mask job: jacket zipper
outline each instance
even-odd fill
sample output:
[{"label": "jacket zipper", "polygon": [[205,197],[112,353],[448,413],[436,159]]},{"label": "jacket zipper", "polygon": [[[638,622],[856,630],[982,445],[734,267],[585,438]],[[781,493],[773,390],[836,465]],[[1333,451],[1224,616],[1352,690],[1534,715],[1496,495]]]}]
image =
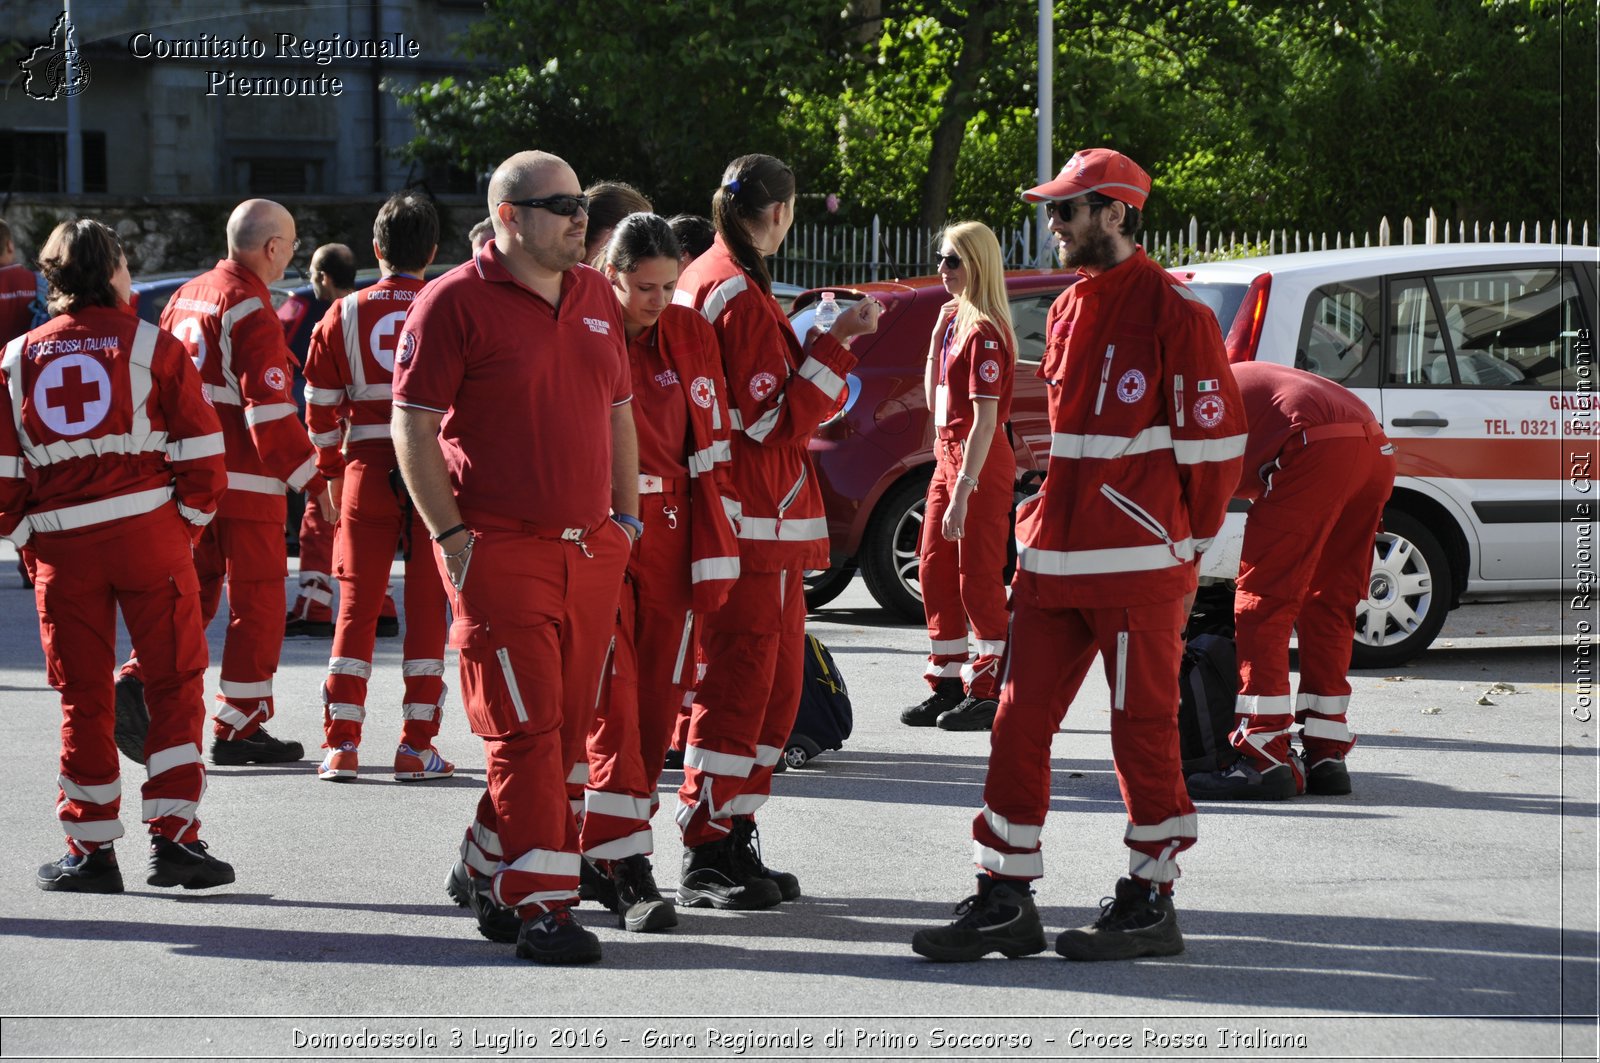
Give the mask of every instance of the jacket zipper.
[{"label": "jacket zipper", "polygon": [[1184,397],[1183,383],[1184,379],[1182,375],[1174,375],[1174,403],[1176,427],[1182,428],[1185,424]]},{"label": "jacket zipper", "polygon": [[1185,560],[1178,555],[1175,543],[1163,525],[1147,511],[1127,497],[1118,492],[1108,484],[1102,484],[1100,490],[1115,506],[1146,530],[1166,544],[1176,560]]},{"label": "jacket zipper", "polygon": [[1105,352],[1103,364],[1094,411],[1097,416],[1101,414],[1102,406],[1111,370],[1114,351],[1114,344],[1108,344]]},{"label": "jacket zipper", "polygon": [[807,479],[807,469],[802,465],[798,479],[780,502],[778,508],[774,528],[774,539],[778,539],[785,512],[794,503]]},{"label": "jacket zipper", "polygon": [[1117,634],[1116,668],[1115,687],[1112,708],[1119,711],[1125,709],[1126,678],[1129,637],[1128,631],[1122,631]]}]

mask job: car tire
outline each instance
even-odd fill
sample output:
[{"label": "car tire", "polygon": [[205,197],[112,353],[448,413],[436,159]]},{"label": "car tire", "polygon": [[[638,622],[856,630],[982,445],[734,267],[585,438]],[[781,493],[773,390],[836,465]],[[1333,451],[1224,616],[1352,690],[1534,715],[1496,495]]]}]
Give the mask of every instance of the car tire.
[{"label": "car tire", "polygon": [[1436,536],[1406,511],[1389,508],[1384,513],[1384,529],[1376,538],[1369,594],[1358,603],[1351,665],[1355,668],[1384,668],[1401,664],[1422,653],[1436,639],[1448,612],[1453,578],[1449,558]]},{"label": "car tire", "polygon": [[782,759],[788,768],[801,768],[812,759],[821,754],[821,747],[813,740],[805,735],[792,735],[784,750]]},{"label": "car tire", "polygon": [[849,585],[855,576],[856,568],[855,563],[844,563],[815,574],[806,576],[804,580],[804,596],[808,612],[814,612],[836,599]]},{"label": "car tire", "polygon": [[884,609],[909,622],[925,622],[925,615],[917,575],[919,567],[918,554],[930,472],[921,472],[905,479],[889,490],[880,502],[868,527],[858,559],[862,576],[870,593]]}]

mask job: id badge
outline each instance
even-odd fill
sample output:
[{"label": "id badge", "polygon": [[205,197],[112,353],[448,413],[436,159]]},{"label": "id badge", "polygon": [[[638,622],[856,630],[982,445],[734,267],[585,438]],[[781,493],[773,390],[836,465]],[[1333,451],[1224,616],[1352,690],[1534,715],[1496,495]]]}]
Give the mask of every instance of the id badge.
[{"label": "id badge", "polygon": [[936,428],[946,426],[948,420],[949,398],[948,384],[936,384],[935,405],[934,415]]}]

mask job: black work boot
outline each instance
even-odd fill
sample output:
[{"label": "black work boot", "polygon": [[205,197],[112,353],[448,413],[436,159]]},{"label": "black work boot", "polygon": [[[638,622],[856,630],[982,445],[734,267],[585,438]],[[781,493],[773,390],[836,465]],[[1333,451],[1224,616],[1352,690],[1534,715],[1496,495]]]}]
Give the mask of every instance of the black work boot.
[{"label": "black work boot", "polygon": [[1116,883],[1115,896],[1101,899],[1101,916],[1088,926],[1065,931],[1057,938],[1056,951],[1064,958],[1077,961],[1123,960],[1147,956],[1169,956],[1183,953],[1184,945],[1171,896],[1162,894],[1127,877]]},{"label": "black work boot", "polygon": [[1296,773],[1299,763],[1288,763],[1272,765],[1264,770],[1258,769],[1248,758],[1242,757],[1226,770],[1191,774],[1186,778],[1186,789],[1193,800],[1244,800],[1277,801],[1294,797],[1301,788]]},{"label": "black work boot", "polygon": [[1331,756],[1314,760],[1312,754],[1308,752],[1302,756],[1307,793],[1322,796],[1337,796],[1350,794],[1352,790],[1351,779],[1343,757]]},{"label": "black work boot", "polygon": [[114,712],[114,740],[118,749],[134,763],[144,764],[146,760],[144,748],[149,729],[149,716],[144,696],[144,685],[133,669],[125,668],[115,681]]},{"label": "black work boot", "polygon": [[516,939],[516,952],[519,957],[543,964],[566,965],[593,963],[601,960],[601,947],[598,937],[578,924],[570,908],[563,907],[523,921]]},{"label": "black work boot", "polygon": [[470,908],[477,920],[479,933],[486,939],[500,943],[513,943],[517,941],[522,921],[515,910],[499,905],[493,898],[491,880],[473,872],[463,860],[458,860],[447,877],[446,892],[458,906]]},{"label": "black work boot", "polygon": [[612,909],[618,916],[621,927],[632,932],[650,932],[668,929],[678,924],[675,906],[671,901],[662,897],[654,880],[651,864],[647,856],[636,854],[611,863],[609,871],[617,904]]},{"label": "black work boot", "polygon": [[730,843],[735,849],[736,855],[753,876],[766,878],[777,885],[783,902],[799,899],[802,893],[798,879],[794,874],[770,868],[764,864],[761,857],[758,827],[753,817],[734,817]]},{"label": "black work boot", "polygon": [[209,854],[207,843],[197,840],[187,843],[179,843],[160,835],[152,835],[147,884],[155,886],[181,886],[186,889],[204,889],[235,882],[235,874],[232,866]]},{"label": "black work boot", "polygon": [[928,698],[922,702],[903,711],[900,715],[900,721],[907,726],[918,727],[933,727],[941,714],[959,704],[966,695],[960,678],[946,677],[938,680]]},{"label": "black work boot", "polygon": [[35,876],[38,889],[48,891],[110,894],[123,892],[124,884],[114,851],[110,845],[104,845],[84,857],[70,851],[53,863],[42,865]]},{"label": "black work boot", "polygon": [[969,695],[953,708],[941,714],[936,722],[939,729],[950,731],[978,731],[991,729],[998,709],[998,700],[981,698]]},{"label": "black work boot", "polygon": [[770,908],[781,902],[782,894],[777,883],[748,869],[733,847],[731,837],[685,849],[676,902],[687,907],[711,907],[728,910],[754,910]]},{"label": "black work boot", "polygon": [[211,756],[213,764],[223,766],[243,765],[253,763],[265,764],[298,762],[304,757],[303,745],[296,741],[281,741],[268,734],[264,728],[259,728],[255,733],[243,738],[232,739],[214,738],[212,747]]},{"label": "black work boot", "polygon": [[994,951],[1013,959],[1042,952],[1047,946],[1042,924],[1033,900],[1031,889],[1026,881],[998,880],[981,873],[978,877],[978,892],[962,901],[955,909],[958,919],[946,926],[917,931],[912,940],[912,948],[918,954],[937,962],[972,962]]},{"label": "black work boot", "polygon": [[608,874],[587,857],[580,857],[580,877],[577,893],[580,900],[592,900],[613,912],[617,911],[618,899],[616,887]]}]

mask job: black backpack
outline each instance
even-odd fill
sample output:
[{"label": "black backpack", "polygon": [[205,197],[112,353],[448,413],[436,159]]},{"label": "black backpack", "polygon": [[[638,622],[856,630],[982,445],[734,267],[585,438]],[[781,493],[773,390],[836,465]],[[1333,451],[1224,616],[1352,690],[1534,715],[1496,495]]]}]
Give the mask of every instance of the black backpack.
[{"label": "black backpack", "polygon": [[1192,637],[1185,646],[1180,672],[1179,737],[1184,774],[1222,770],[1231,765],[1239,756],[1227,740],[1233,726],[1239,684],[1235,643],[1232,638],[1214,634],[1200,634]]},{"label": "black backpack", "polygon": [[825,750],[840,749],[851,733],[853,726],[853,711],[846,684],[829,650],[814,636],[806,634],[803,682],[799,706],[792,733],[785,746],[784,758],[789,767],[799,767]]}]

